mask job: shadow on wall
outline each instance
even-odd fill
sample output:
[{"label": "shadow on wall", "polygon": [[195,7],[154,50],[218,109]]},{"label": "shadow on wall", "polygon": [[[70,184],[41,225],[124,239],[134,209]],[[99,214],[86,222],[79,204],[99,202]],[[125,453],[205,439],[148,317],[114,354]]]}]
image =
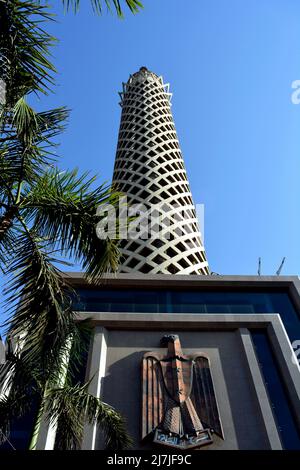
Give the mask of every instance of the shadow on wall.
[{"label": "shadow on wall", "polygon": [[235,354],[226,348],[221,351],[220,356],[221,366],[223,371],[230,407],[238,448],[244,450],[265,450],[270,449],[269,443],[265,431],[265,426],[262,419],[257,398],[245,355],[240,345],[240,335],[237,329],[235,333],[236,341],[236,350]]},{"label": "shadow on wall", "polygon": [[136,352],[129,355],[124,358],[117,361],[109,367],[109,372],[102,380],[103,400],[108,403],[120,412],[125,417],[128,431],[130,435],[134,440],[133,448],[151,448],[151,446],[141,446],[140,440],[141,430],[142,391],[141,386],[140,366],[144,352]]}]

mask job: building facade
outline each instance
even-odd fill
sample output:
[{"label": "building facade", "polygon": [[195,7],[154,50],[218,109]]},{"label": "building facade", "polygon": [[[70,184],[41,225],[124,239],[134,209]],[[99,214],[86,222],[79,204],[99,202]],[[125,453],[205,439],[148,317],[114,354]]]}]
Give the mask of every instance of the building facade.
[{"label": "building facade", "polygon": [[[166,349],[160,343],[162,336],[171,334],[179,336],[184,354],[193,354],[199,351],[209,357],[212,377],[223,433],[223,439],[213,433],[213,442],[200,449],[205,450],[235,450],[300,449],[300,373],[297,350],[292,347],[300,339],[300,282],[297,277],[233,276],[204,276],[121,274],[107,277],[102,287],[90,287],[79,272],[66,276],[80,295],[80,301],[76,306],[79,319],[91,318],[94,328],[86,369],[86,378],[93,378],[90,387],[91,392],[113,406],[125,416],[129,432],[134,440],[134,449],[163,449],[151,439],[142,442],[143,398],[141,365],[145,353],[156,351],[164,353]],[[102,449],[101,433],[93,426],[87,426],[81,449]],[[40,434],[39,448],[53,448],[55,440],[55,431],[49,429]]]}]

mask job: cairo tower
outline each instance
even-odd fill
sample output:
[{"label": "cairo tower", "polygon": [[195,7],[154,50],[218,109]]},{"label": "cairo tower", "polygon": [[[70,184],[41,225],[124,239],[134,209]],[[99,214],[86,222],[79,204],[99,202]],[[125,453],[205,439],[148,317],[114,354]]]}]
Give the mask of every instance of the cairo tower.
[{"label": "cairo tower", "polygon": [[130,239],[121,242],[122,257],[120,271],[125,273],[136,272],[147,274],[209,274],[208,265],[203,247],[194,205],[171,110],[171,95],[168,84],[164,84],[163,79],[145,67],[141,67],[139,71],[131,75],[127,83],[123,83],[123,90],[120,94],[122,111],[113,179],[113,185],[127,196],[129,204],[143,205],[151,216],[151,207],[168,208],[159,236],[140,236],[134,240]]}]

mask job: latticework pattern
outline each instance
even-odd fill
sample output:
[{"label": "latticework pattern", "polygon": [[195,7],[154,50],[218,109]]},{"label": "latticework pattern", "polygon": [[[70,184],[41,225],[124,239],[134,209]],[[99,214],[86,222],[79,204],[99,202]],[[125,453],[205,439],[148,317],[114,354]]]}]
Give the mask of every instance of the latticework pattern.
[{"label": "latticework pattern", "polygon": [[124,92],[120,93],[122,112],[113,179],[113,184],[127,196],[129,204],[143,204],[150,211],[154,204],[168,206],[167,216],[160,223],[161,231],[155,236],[149,234],[135,238],[121,241],[122,262],[120,272],[131,272],[177,274],[209,274],[204,248],[202,244],[195,210],[171,111],[169,84],[164,84],[162,78],[142,67],[138,72],[131,76],[126,84],[122,83]]}]

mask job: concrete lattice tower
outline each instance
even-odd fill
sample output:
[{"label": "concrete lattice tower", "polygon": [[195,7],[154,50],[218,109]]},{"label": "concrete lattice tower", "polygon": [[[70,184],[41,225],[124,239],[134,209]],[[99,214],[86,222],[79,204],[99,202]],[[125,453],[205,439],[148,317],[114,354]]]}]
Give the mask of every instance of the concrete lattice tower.
[{"label": "concrete lattice tower", "polygon": [[195,208],[192,198],[171,110],[169,84],[164,84],[162,78],[142,67],[137,73],[131,75],[127,83],[123,85],[123,93],[120,92],[122,112],[113,178],[113,183],[119,190],[127,195],[129,204],[145,204],[148,210],[153,205],[164,204],[172,208],[168,213],[168,224],[161,223],[162,230],[159,237],[148,237],[124,240],[121,243],[122,263],[119,271],[125,273],[131,272],[177,274],[210,274],[198,226]]}]

